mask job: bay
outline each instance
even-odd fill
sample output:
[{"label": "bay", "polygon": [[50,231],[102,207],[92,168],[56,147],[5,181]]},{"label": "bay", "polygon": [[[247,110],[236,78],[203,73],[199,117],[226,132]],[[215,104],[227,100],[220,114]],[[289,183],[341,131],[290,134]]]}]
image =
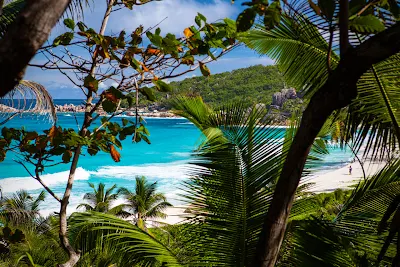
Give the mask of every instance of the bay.
[{"label": "bay", "polygon": [[[159,190],[165,194],[170,202],[174,204],[182,204],[177,195],[182,188],[182,181],[188,178],[186,170],[191,159],[191,154],[199,144],[201,133],[192,123],[182,118],[145,118],[146,124],[150,132],[151,145],[144,142],[138,143],[132,143],[130,137],[123,141],[123,148],[121,152],[121,162],[115,163],[107,153],[100,153],[94,157],[86,153],[80,157],[70,204],[70,212],[74,211],[76,206],[81,203],[84,193],[92,191],[87,182],[97,184],[102,182],[109,186],[115,184],[133,189],[136,175],[146,176],[150,182],[157,182]],[[27,190],[34,195],[38,194],[42,189],[41,185],[28,175],[27,171],[17,162],[18,154],[8,153],[5,161],[0,164],[0,185],[5,195],[9,195],[21,189]],[[68,175],[69,163],[47,168],[41,177],[60,197],[65,188]],[[51,123],[47,117],[25,115],[21,117],[17,117],[7,123],[4,127],[15,128],[23,127],[31,131],[42,131],[51,127]],[[318,166],[319,171],[328,171],[340,167],[351,159],[351,151],[344,151],[337,147],[331,146],[329,155],[325,156]],[[57,124],[65,128],[79,129],[76,121],[81,122],[84,114],[59,113]],[[48,195],[41,212],[45,215],[58,210],[58,203]],[[55,100],[57,105],[72,104],[77,105],[81,104],[83,100]],[[115,117],[113,121],[121,122],[122,117]],[[99,119],[93,127],[100,125]],[[284,129],[278,129],[283,133]]]}]

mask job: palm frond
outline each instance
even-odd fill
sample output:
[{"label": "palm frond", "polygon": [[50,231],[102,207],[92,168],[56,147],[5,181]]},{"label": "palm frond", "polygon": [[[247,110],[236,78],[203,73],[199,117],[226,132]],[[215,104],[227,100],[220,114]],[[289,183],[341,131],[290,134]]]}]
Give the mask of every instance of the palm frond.
[{"label": "palm frond", "polygon": [[94,213],[75,213],[72,217],[70,222],[71,232],[76,248],[80,249],[84,253],[91,251],[97,246],[102,247],[98,242],[100,242],[99,237],[106,242],[111,242],[115,248],[116,257],[122,259],[124,264],[119,266],[131,266],[137,264],[140,266],[150,266],[156,262],[165,266],[177,267],[181,265],[177,256],[164,245],[148,233],[142,230],[138,227],[128,222],[111,215],[93,212]]},{"label": "palm frond", "polygon": [[[393,202],[398,201],[400,194],[400,160],[397,161],[387,165],[386,167],[365,181],[361,181],[354,190],[350,199],[344,206],[336,220],[336,227],[343,233],[347,235],[351,235],[352,242],[357,249],[361,249],[367,252],[370,258],[376,261],[380,251],[384,244],[388,236],[388,231],[378,235],[378,227],[380,223]],[[386,263],[391,262],[396,254],[395,240],[389,240],[386,256],[383,260]],[[390,224],[392,220],[388,218],[384,223]],[[380,226],[381,230],[385,230],[385,227]]]},{"label": "palm frond", "polygon": [[[285,157],[296,130],[296,122],[288,129],[275,127],[271,123],[267,110],[256,106],[248,108],[246,105],[239,103],[223,106],[214,110],[208,107],[200,98],[194,99],[179,97],[173,101],[174,112],[185,116],[196,125],[203,132],[205,139],[201,146],[195,153],[189,171],[192,177],[185,185],[185,197],[190,207],[190,213],[187,220],[194,225],[190,231],[197,237],[193,242],[197,255],[191,265],[202,264],[205,259],[212,266],[251,266],[259,236],[272,196],[276,180],[279,176]],[[217,134],[210,137],[206,134],[208,129],[213,129]],[[294,211],[293,216],[299,215]],[[321,152],[316,149],[316,153]]]},{"label": "palm frond", "polygon": [[41,115],[49,114],[54,123],[56,123],[57,119],[56,111],[54,103],[52,98],[49,92],[41,85],[37,83],[30,81],[24,80],[10,92],[1,99],[0,100],[1,116],[6,116],[6,121],[15,116],[24,113],[33,113]]},{"label": "palm frond", "polygon": [[[276,62],[288,83],[296,88],[312,94],[314,92],[324,84],[328,77],[329,71],[327,60],[328,56],[329,46],[325,39],[321,35],[316,26],[311,23],[306,17],[302,16],[291,17],[287,16],[283,16],[280,24],[271,30],[266,30],[259,26],[255,29],[243,34],[242,41],[250,48],[261,54],[265,54]],[[333,69],[338,65],[339,57],[332,51],[331,53],[330,68]]]},{"label": "palm frond", "polygon": [[333,224],[316,218],[312,218],[307,220],[297,221],[289,223],[284,248],[287,250],[279,256],[277,266],[297,266],[301,267],[316,266],[339,266],[341,267],[360,266],[364,265],[358,265],[357,258],[354,254],[354,250],[352,250],[350,241],[336,232],[337,230]]},{"label": "palm frond", "polygon": [[373,68],[362,76],[357,84],[358,96],[350,106],[346,126],[347,134],[353,137],[353,142],[356,150],[364,149],[364,155],[368,155],[378,158],[382,158],[385,156],[390,156],[398,149],[400,142],[400,88],[397,80],[400,74],[400,54],[396,54],[388,59],[373,66]]},{"label": "palm frond", "polygon": [[3,6],[2,13],[0,16],[0,39],[3,37],[9,26],[16,18],[18,14],[23,8],[25,5],[25,1],[27,0],[14,0],[16,1],[11,1]]}]

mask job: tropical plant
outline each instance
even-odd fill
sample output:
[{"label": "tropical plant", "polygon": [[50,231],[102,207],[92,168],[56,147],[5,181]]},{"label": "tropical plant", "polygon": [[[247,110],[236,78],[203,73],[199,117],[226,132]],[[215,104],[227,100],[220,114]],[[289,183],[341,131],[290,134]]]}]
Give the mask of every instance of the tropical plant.
[{"label": "tropical plant", "polygon": [[[266,7],[259,14],[265,15],[264,26],[258,26],[243,35],[244,42],[250,47],[276,60],[286,79],[293,85],[304,90],[310,99],[308,106],[303,114],[303,118],[282,172],[264,229],[265,243],[259,245],[258,263],[254,266],[273,266],[276,260],[286,224],[277,222],[287,221],[288,215],[295,190],[298,185],[304,165],[298,162],[304,161],[308,151],[316,135],[327,119],[335,110],[346,109],[348,113],[346,124],[346,141],[353,140],[354,149],[358,151],[365,142],[365,155],[370,153],[375,157],[382,157],[393,152],[398,146],[399,129],[398,124],[398,87],[393,78],[399,74],[398,54],[400,47],[395,44],[390,52],[386,47],[377,48],[378,53],[370,49],[372,43],[378,43],[392,32],[399,34],[397,20],[399,13],[399,1],[369,1],[365,2],[328,0],[319,2],[294,0],[285,1],[281,12],[279,0]],[[258,6],[254,0],[242,15],[240,20],[244,20],[244,14],[251,14],[255,17]],[[365,60],[360,65],[361,49]],[[340,58],[337,53],[340,49]]]},{"label": "tropical plant", "polygon": [[94,211],[112,214],[116,215],[121,214],[125,205],[121,204],[113,207],[113,203],[117,200],[119,196],[119,192],[113,193],[117,187],[114,183],[109,189],[105,188],[105,184],[101,183],[98,184],[97,189],[93,183],[89,183],[89,186],[93,189],[93,193],[86,193],[83,198],[85,200],[90,203],[83,203],[78,205],[77,208],[83,208],[87,211]]},{"label": "tropical plant", "polygon": [[164,244],[157,240],[148,232],[138,226],[109,214],[91,212],[89,213],[74,213],[71,219],[71,236],[75,246],[82,251],[84,260],[87,254],[93,253],[93,257],[104,248],[110,253],[108,259],[117,266],[126,267],[134,265],[143,266],[182,266],[179,262],[179,257]]},{"label": "tropical plant", "polygon": [[28,224],[28,223],[33,221],[35,218],[39,217],[39,211],[41,202],[43,202],[45,198],[45,191],[41,191],[36,198],[32,196],[25,190],[22,190],[15,193],[9,197],[5,197],[1,200],[0,213],[1,218],[5,224],[10,223],[14,225]]},{"label": "tropical plant", "polygon": [[[283,162],[287,147],[284,142],[290,143],[295,132],[294,128],[284,129],[267,126],[267,109],[255,108],[248,109],[246,104],[229,105],[215,110],[206,105],[199,96],[195,98],[179,97],[174,102],[175,112],[186,117],[202,131],[204,139],[199,148],[195,153],[190,172],[193,178],[185,183],[185,196],[189,205],[187,222],[179,228],[181,235],[172,244],[180,244],[179,249],[166,240],[156,241],[163,245],[152,251],[155,255],[173,255],[173,260],[163,262],[175,266],[177,260],[182,266],[251,266],[259,236],[266,213],[264,207],[269,205],[276,180]],[[92,214],[80,214],[76,229],[85,229],[79,236],[78,240],[87,246],[96,235],[104,237],[102,242],[115,242],[113,246],[124,246],[126,251],[138,252],[134,244],[142,241],[148,246],[150,241],[144,241],[132,231],[125,235],[125,222],[96,214],[94,220]],[[308,211],[308,206],[299,201],[299,207],[295,201],[294,217]],[[312,162],[324,149],[324,143],[317,141],[314,148],[314,157],[309,157]],[[298,191],[299,198],[305,195],[302,191],[306,186]],[[285,138],[285,142],[279,141]]]},{"label": "tropical plant", "polygon": [[[19,164],[32,164],[35,171],[30,175],[38,181],[60,205],[60,229],[59,233],[60,240],[69,256],[69,261],[59,266],[72,267],[79,261],[80,255],[70,244],[68,236],[67,209],[72,190],[79,158],[85,151],[93,157],[101,151],[109,154],[116,163],[122,159],[117,149],[122,149],[122,141],[131,135],[134,142],[144,141],[150,145],[149,133],[143,120],[137,116],[135,120],[122,119],[121,124],[109,120],[137,105],[138,96],[142,93],[149,101],[154,101],[154,90],[166,92],[172,89],[165,79],[181,76],[199,68],[205,77],[211,74],[206,64],[215,60],[230,51],[236,44],[236,26],[233,20],[225,19],[217,23],[208,23],[206,18],[200,13],[195,18],[196,25],[183,29],[183,38],[170,33],[162,34],[160,28],[145,29],[140,25],[128,36],[123,28],[117,35],[111,32],[106,34],[106,29],[111,13],[125,8],[130,10],[137,5],[150,4],[154,1],[119,1],[111,0],[106,2],[104,16],[100,17],[100,28],[97,32],[82,21],[75,22],[71,17],[64,20],[66,31],[52,40],[52,45],[43,47],[41,51],[51,60],[39,66],[45,68],[56,68],[82,91],[86,102],[84,118],[78,130],[64,129],[54,126],[42,134],[19,129],[11,129],[3,128],[0,144],[0,160],[4,160],[6,153],[17,144],[22,159]],[[41,175],[46,168],[55,164],[70,164],[69,174],[63,197],[58,196],[41,180]],[[47,27],[52,24],[55,17],[59,17],[59,13],[65,9],[66,0],[58,3],[54,9],[53,16],[45,20]],[[100,126],[92,129],[93,124],[100,116],[100,110],[111,115],[102,117]],[[105,90],[100,90],[99,85],[111,82],[117,82],[117,86],[111,86]],[[74,53],[66,57],[70,49],[54,49],[58,46],[70,47]],[[121,108],[120,104],[125,99],[129,104],[129,108]],[[0,83],[14,83],[17,79],[10,80],[6,77]],[[0,86],[0,95],[5,91],[9,90],[7,86]],[[20,42],[29,47],[31,39],[27,38],[28,43]],[[38,8],[44,1],[35,1]],[[34,44],[39,45],[43,43],[41,39]],[[7,33],[2,42],[11,35]],[[44,23],[43,18],[39,17],[40,22]],[[67,61],[55,59],[60,57]],[[47,37],[44,33],[40,38]],[[151,89],[150,84],[156,86]],[[42,10],[44,14],[47,7]]]},{"label": "tropical plant", "polygon": [[165,208],[173,206],[168,202],[167,202],[164,193],[156,193],[157,187],[157,182],[151,183],[147,181],[146,177],[142,176],[141,177],[137,176],[134,190],[132,191],[124,187],[119,189],[118,192],[124,197],[126,202],[125,207],[125,212],[130,215],[135,217],[135,223],[140,227],[145,227],[148,220],[156,222],[157,218],[166,218],[167,215],[164,212]]}]

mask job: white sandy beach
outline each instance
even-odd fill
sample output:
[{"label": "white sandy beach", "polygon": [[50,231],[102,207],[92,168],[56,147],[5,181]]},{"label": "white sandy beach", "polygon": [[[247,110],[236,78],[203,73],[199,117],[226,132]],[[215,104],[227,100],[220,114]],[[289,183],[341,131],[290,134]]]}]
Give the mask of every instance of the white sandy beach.
[{"label": "white sandy beach", "polygon": [[[310,189],[310,191],[316,193],[327,192],[331,192],[338,188],[347,189],[358,183],[360,179],[364,179],[364,177],[361,165],[357,161],[349,164],[341,168],[327,172],[323,173],[324,172],[316,173],[314,176],[304,182],[316,183]],[[386,162],[376,162],[366,161],[364,164],[364,170],[367,177],[374,174],[385,166]],[[349,166],[352,166],[352,175],[349,174]]]}]

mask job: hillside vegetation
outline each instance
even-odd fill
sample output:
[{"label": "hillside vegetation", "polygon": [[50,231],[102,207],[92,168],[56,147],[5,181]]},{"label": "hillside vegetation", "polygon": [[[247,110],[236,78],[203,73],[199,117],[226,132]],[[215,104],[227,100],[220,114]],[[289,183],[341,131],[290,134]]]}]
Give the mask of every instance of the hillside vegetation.
[{"label": "hillside vegetation", "polygon": [[[272,100],[272,95],[284,88],[284,80],[282,75],[276,66],[269,66],[258,65],[244,68],[212,75],[208,77],[198,76],[179,81],[171,82],[173,92],[168,94],[159,92],[156,94],[157,104],[168,106],[168,98],[175,95],[201,95],[205,102],[212,106],[218,105],[227,101],[244,101],[249,104],[258,103],[270,104]],[[142,101],[143,104],[148,101]]]}]

